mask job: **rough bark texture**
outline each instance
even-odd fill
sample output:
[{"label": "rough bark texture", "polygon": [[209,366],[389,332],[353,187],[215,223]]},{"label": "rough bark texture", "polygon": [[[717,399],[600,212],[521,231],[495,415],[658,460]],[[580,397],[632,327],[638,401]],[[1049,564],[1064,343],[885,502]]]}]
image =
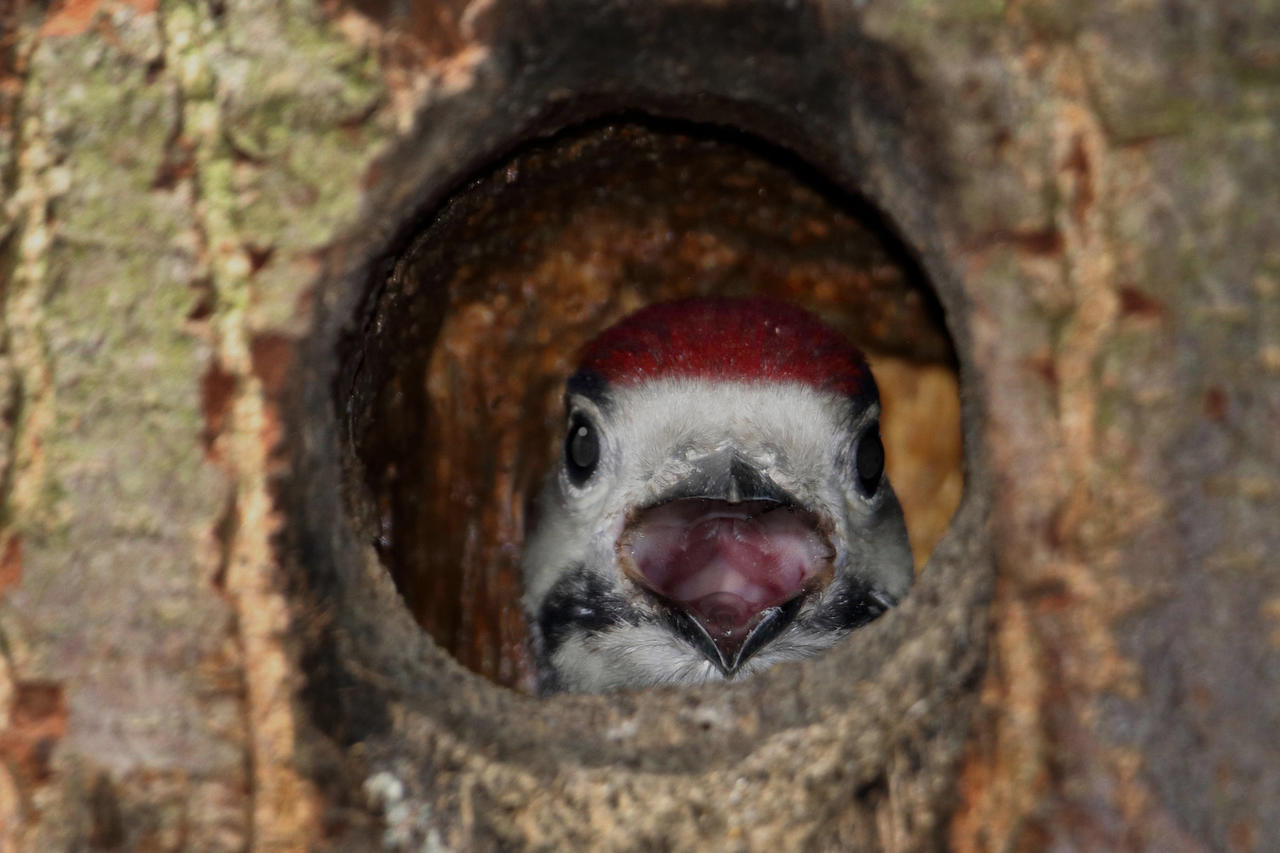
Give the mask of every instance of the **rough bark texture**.
[{"label": "rough bark texture", "polygon": [[[913,849],[1280,849],[1280,785],[1280,273],[1275,237],[1280,199],[1280,12],[1265,4],[1019,2],[477,2],[311,4],[73,0],[48,9],[9,0],[0,7],[0,829],[0,849],[570,848]],[[880,210],[938,293],[957,352],[965,406],[966,496],[909,600],[829,656],[720,690],[538,700],[497,687],[457,666],[416,625],[344,496],[341,343],[363,334],[370,289],[459,182],[525,138],[621,108],[732,126],[783,146]]]}]

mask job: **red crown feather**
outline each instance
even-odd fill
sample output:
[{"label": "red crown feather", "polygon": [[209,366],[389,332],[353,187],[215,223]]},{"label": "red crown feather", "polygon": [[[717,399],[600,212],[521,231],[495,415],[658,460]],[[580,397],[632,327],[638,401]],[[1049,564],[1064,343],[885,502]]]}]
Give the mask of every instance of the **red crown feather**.
[{"label": "red crown feather", "polygon": [[596,375],[610,384],[629,385],[653,379],[678,378],[799,383],[826,391],[853,396],[874,394],[874,382],[862,353],[841,335],[804,309],[787,303],[764,298],[727,298],[705,297],[655,304],[628,316],[588,343],[582,351],[579,370]]}]

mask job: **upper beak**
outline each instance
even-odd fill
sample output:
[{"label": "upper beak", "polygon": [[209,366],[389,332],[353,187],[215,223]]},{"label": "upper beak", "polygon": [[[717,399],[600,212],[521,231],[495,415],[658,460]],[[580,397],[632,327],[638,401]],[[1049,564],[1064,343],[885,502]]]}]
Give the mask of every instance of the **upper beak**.
[{"label": "upper beak", "polygon": [[732,504],[763,500],[790,506],[799,504],[794,498],[754,465],[731,448],[710,454],[696,461],[690,474],[674,487],[663,493],[655,503],[659,504],[679,499],[703,499],[722,500]]}]

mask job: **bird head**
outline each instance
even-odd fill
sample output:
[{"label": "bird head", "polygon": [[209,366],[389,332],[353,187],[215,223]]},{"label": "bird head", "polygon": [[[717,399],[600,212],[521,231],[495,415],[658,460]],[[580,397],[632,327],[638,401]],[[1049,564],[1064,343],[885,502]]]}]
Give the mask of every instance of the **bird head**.
[{"label": "bird head", "polygon": [[522,562],[527,612],[541,690],[589,691],[734,679],[776,663],[812,656],[890,608],[906,593],[914,577],[903,514],[884,472],[878,391],[863,355],[843,337],[801,308],[773,300],[701,298],[651,305],[609,328],[583,348],[578,371],[566,382],[563,448],[539,498]]}]

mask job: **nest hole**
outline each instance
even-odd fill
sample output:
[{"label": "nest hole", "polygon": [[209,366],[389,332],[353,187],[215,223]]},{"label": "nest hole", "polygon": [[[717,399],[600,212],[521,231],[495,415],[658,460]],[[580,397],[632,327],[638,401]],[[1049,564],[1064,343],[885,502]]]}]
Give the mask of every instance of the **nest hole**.
[{"label": "nest hole", "polygon": [[348,505],[419,624],[464,666],[505,686],[527,687],[532,681],[521,612],[519,563],[527,509],[554,457],[562,429],[562,387],[581,345],[616,320],[649,303],[694,295],[767,295],[801,304],[843,332],[866,352],[880,387],[888,472],[905,513],[917,572],[944,533],[960,500],[962,487],[961,417],[956,356],[937,299],[912,258],[872,208],[796,158],[756,138],[719,128],[630,116],[582,125],[525,145],[463,185],[431,216],[370,289],[364,327],[342,347],[351,381],[343,401],[351,451],[346,466]]}]

